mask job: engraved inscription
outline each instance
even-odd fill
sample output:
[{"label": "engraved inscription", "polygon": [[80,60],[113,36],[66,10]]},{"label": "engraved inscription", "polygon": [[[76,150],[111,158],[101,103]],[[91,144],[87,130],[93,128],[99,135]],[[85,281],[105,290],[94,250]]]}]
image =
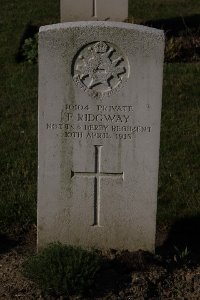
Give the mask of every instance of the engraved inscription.
[{"label": "engraved inscription", "polygon": [[111,173],[101,172],[101,151],[103,147],[102,145],[95,145],[95,172],[77,172],[71,171],[71,179],[75,176],[94,177],[94,222],[92,226],[100,226],[100,207],[101,197],[100,190],[101,178],[104,177],[109,177],[113,179],[117,179],[119,178],[123,180],[124,180],[124,174],[123,172],[117,173]]},{"label": "engraved inscription", "polygon": [[127,59],[118,48],[112,44],[107,42],[99,41],[90,44],[81,49],[75,57],[72,68],[72,74],[74,82],[91,96],[100,99],[105,96],[109,96],[123,87],[129,76],[129,64]]},{"label": "engraved inscription", "polygon": [[106,105],[94,104],[93,106],[89,105],[75,104],[66,104],[61,112],[60,118],[60,122],[50,122],[46,123],[46,129],[54,131],[60,131],[65,138],[72,139],[88,139],[101,140],[99,143],[102,143],[102,139],[103,140],[110,139],[120,140],[128,142],[129,141],[134,140],[136,135],[142,135],[147,136],[147,134],[151,134],[154,128],[145,123],[139,124],[135,118],[135,108],[130,105]]}]

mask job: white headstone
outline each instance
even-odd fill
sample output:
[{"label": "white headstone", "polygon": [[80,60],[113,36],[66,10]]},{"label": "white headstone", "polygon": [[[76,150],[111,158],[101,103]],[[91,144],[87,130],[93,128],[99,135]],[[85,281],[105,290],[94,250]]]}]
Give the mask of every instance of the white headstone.
[{"label": "white headstone", "polygon": [[61,22],[79,21],[100,20],[125,21],[128,17],[128,0],[61,0],[60,2]]},{"label": "white headstone", "polygon": [[153,251],[155,242],[158,173],[162,83],[164,36],[162,31],[137,25],[111,22],[77,22],[45,26],[40,29],[39,40],[39,166],[38,189],[38,247],[42,248],[50,242],[59,241],[63,243],[88,247],[136,250],[140,249]]}]

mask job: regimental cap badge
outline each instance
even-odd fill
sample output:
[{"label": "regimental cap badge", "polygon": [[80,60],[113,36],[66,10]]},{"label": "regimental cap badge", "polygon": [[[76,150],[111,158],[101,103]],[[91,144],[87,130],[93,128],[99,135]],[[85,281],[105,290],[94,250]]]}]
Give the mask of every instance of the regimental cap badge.
[{"label": "regimental cap badge", "polygon": [[87,45],[79,50],[73,60],[72,71],[72,76],[75,84],[88,93],[91,97],[100,99],[105,96],[109,96],[116,92],[120,90],[129,78],[130,70],[129,62],[127,58],[117,46],[108,42],[98,41]]}]

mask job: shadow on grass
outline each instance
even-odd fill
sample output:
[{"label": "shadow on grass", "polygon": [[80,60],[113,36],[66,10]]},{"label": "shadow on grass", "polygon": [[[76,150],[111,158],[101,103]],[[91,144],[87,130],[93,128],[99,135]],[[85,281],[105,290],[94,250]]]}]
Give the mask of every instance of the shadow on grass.
[{"label": "shadow on grass", "polygon": [[23,51],[23,47],[25,40],[29,38],[33,38],[35,34],[37,34],[39,31],[40,26],[42,26],[42,24],[34,24],[28,23],[25,28],[21,38],[19,46],[18,51],[15,58],[18,63],[23,62],[24,60]]},{"label": "shadow on grass", "polygon": [[143,23],[146,26],[154,27],[155,28],[164,30],[167,36],[179,36],[183,34],[184,33],[190,33],[200,31],[200,15],[198,14],[196,15],[186,16],[182,16],[174,18],[166,19],[154,20],[150,20]]},{"label": "shadow on grass", "polygon": [[180,251],[184,251],[187,248],[193,261],[196,263],[200,263],[200,215],[197,216],[188,218],[186,218],[182,219],[175,222],[172,226],[168,234],[168,238],[166,240],[163,244],[163,245],[157,248],[157,253],[161,254],[162,255],[171,256],[175,253],[174,247],[178,248]]},{"label": "shadow on grass", "polygon": [[14,239],[10,238],[7,236],[3,234],[0,234],[0,254],[4,254],[4,253],[8,252],[19,244],[19,241]]},{"label": "shadow on grass", "polygon": [[[199,38],[200,34],[200,15],[191,15],[193,16],[180,17],[168,19],[155,20],[151,20],[141,23],[146,26],[153,27],[159,29],[164,29],[167,38],[174,37],[184,36],[186,37],[190,36],[195,37],[195,39]],[[23,47],[25,40],[29,38],[33,38],[35,34],[39,32],[39,27],[47,24],[40,24],[28,23],[25,28],[20,40],[18,51],[15,58],[18,63],[23,62],[24,60],[23,51]],[[185,49],[184,52],[185,59],[190,61],[191,49]],[[195,46],[195,52],[198,56],[200,53],[200,47]],[[187,44],[186,48],[189,46]],[[191,46],[191,44],[189,48],[193,46]],[[194,51],[193,49],[192,55]],[[178,61],[179,62],[180,58]]]}]

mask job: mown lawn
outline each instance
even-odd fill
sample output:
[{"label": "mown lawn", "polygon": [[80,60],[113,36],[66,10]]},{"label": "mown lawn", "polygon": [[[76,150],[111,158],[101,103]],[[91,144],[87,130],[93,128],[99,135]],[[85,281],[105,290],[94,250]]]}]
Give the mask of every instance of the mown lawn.
[{"label": "mown lawn", "polygon": [[59,21],[59,1],[51,1],[43,0],[36,3],[29,0],[18,0],[6,1],[0,0],[0,70],[1,79],[0,94],[0,101],[1,105],[0,118],[1,123],[0,130],[0,167],[1,171],[0,176],[0,229],[3,233],[7,231],[12,233],[27,229],[31,224],[36,223],[37,173],[37,66],[26,63],[17,63],[15,58],[25,29],[28,23],[54,23]]},{"label": "mown lawn", "polygon": [[200,171],[200,128],[199,124],[200,108],[200,103],[199,99],[200,91],[200,64],[167,64],[164,69],[163,107],[162,111],[161,144],[160,155],[160,168],[158,202],[158,221],[172,221],[175,219],[188,216],[195,216],[200,214],[200,191],[199,187]]},{"label": "mown lawn", "polygon": [[200,5],[199,0],[129,0],[129,16],[132,17],[136,20],[140,20],[144,21],[158,19],[164,19],[176,17],[182,17],[191,15],[200,14]]},{"label": "mown lawn", "polygon": [[[0,74],[1,78],[0,93],[1,108],[0,113],[0,170],[0,232],[18,233],[22,230],[26,230],[31,224],[36,223],[37,171],[37,66],[26,63],[17,63],[15,59],[23,32],[28,23],[54,23],[59,21],[59,1],[42,0],[35,3],[29,0],[16,0],[8,1],[0,0]],[[158,221],[163,222],[168,222],[184,216],[193,216],[200,213],[200,204],[198,186],[198,176],[200,159],[199,142],[198,137],[200,129],[197,125],[199,114],[200,74],[200,64],[170,64],[165,66],[164,75],[164,84],[161,141],[158,212]],[[142,20],[200,13],[200,6],[199,1],[169,0],[152,1],[132,0],[130,4],[130,14],[136,18]]]}]

